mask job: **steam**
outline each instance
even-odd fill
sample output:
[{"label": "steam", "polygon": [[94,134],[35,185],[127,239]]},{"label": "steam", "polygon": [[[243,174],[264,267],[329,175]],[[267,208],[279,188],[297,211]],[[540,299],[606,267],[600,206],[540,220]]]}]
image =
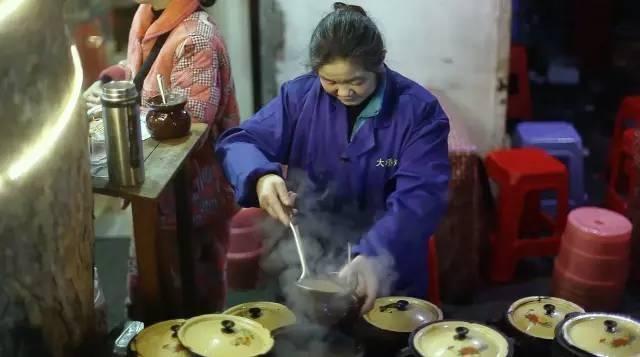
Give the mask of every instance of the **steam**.
[{"label": "steam", "polygon": [[[288,188],[297,193],[296,206],[299,212],[296,219],[299,226],[310,273],[314,276],[325,276],[337,273],[348,263],[347,245],[349,241],[355,249],[361,238],[371,227],[375,220],[374,213],[360,211],[356,202],[340,202],[330,192],[336,192],[337,187],[330,187],[320,190],[311,183],[304,172],[289,169],[287,180]],[[267,254],[262,262],[262,269],[272,281],[276,281],[285,304],[295,312],[306,323],[313,323],[305,312],[314,310],[313,302],[301,295],[301,290],[296,284],[300,274],[300,264],[294,241],[291,237],[289,228],[274,220],[266,220],[263,225],[266,239],[265,244]],[[374,258],[376,271],[380,281],[379,297],[388,295],[397,277],[393,268],[395,260],[381,247],[376,247],[379,255]]]}]

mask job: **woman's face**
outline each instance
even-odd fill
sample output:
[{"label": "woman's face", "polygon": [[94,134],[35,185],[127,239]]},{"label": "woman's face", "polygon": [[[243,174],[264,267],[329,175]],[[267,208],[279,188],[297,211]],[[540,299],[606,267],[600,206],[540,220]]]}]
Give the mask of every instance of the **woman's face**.
[{"label": "woman's face", "polygon": [[337,59],[318,68],[318,74],[323,88],[326,92],[335,97],[342,103],[347,106],[353,106],[361,104],[364,101],[376,90],[377,82],[377,78],[376,73],[366,70],[361,66],[347,59]]}]

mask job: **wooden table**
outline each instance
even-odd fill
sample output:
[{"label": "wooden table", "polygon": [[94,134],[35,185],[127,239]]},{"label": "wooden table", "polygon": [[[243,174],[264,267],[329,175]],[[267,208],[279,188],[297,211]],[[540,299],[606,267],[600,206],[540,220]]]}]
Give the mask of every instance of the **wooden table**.
[{"label": "wooden table", "polygon": [[207,124],[193,123],[188,137],[159,142],[151,138],[143,141],[145,180],[141,185],[133,187],[123,187],[111,185],[105,177],[93,177],[93,193],[128,199],[132,204],[133,226],[139,277],[139,294],[137,303],[141,316],[138,318],[147,323],[156,322],[167,318],[160,285],[157,241],[159,234],[159,197],[172,181],[175,192],[177,236],[181,238],[176,242],[180,257],[180,265],[183,293],[183,311],[186,316],[191,315],[189,309],[195,306],[195,285],[193,267],[189,260],[191,246],[189,237],[191,230],[190,181],[184,165],[185,161],[205,134]]}]

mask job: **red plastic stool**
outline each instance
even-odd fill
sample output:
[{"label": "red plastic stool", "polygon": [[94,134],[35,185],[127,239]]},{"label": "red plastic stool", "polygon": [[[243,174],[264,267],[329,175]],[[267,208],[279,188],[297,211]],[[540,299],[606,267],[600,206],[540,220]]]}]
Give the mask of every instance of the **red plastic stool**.
[{"label": "red plastic stool", "polygon": [[616,152],[611,161],[611,173],[608,184],[606,199],[606,207],[621,214],[627,214],[629,201],[637,184],[637,173],[636,164],[634,160],[634,152],[638,152],[635,144],[640,136],[640,129],[628,129],[624,131],[621,148]]},{"label": "red plastic stool", "polygon": [[610,147],[610,156],[609,163],[612,163],[615,158],[623,148],[623,138],[625,130],[630,127],[640,127],[640,96],[628,96],[623,99],[615,119],[613,136],[612,137]]},{"label": "red plastic stool", "polygon": [[229,288],[237,290],[247,290],[256,288],[259,279],[260,271],[260,262],[263,252],[263,240],[262,221],[268,216],[262,209],[254,208],[244,208],[234,215],[231,221],[230,230],[229,248],[227,254],[227,278]]},{"label": "red plastic stool", "polygon": [[525,47],[515,45],[511,47],[510,62],[509,95],[508,97],[507,118],[528,119],[532,118],[532,106],[528,73],[528,61]]},{"label": "red plastic stool", "polygon": [[[513,278],[517,263],[521,258],[539,256],[552,256],[557,254],[568,211],[568,175],[566,167],[558,160],[538,148],[523,148],[493,151],[486,157],[486,166],[489,177],[499,185],[498,206],[498,224],[497,231],[492,240],[491,279],[496,282],[508,282]],[[543,234],[532,239],[523,239],[524,218],[543,217],[550,234]],[[541,191],[555,191],[557,196],[557,206],[555,220],[540,211],[539,195]]]},{"label": "red plastic stool", "polygon": [[437,256],[437,246],[435,237],[431,237],[429,240],[428,265],[429,282],[428,293],[428,300],[432,303],[438,306],[441,306],[441,299],[439,287],[439,262]]},{"label": "red plastic stool", "polygon": [[632,226],[628,219],[621,215],[612,211],[595,207],[584,207],[573,210],[569,215],[568,222],[562,241],[560,252],[555,262],[553,278],[553,296],[560,297],[574,302],[589,310],[598,310],[611,311],[618,307],[623,296],[630,265],[631,230]]}]

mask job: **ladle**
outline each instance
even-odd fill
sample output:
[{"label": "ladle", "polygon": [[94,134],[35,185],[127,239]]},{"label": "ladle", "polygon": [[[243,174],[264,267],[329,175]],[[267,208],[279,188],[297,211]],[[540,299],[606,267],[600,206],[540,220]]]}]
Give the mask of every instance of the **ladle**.
[{"label": "ladle", "polygon": [[304,279],[308,278],[308,267],[306,261],[306,256],[305,258],[302,242],[297,224],[294,223],[293,218],[291,218],[289,224],[290,228],[291,228],[299,257],[301,266],[301,274],[298,279],[298,283],[302,282]]}]

